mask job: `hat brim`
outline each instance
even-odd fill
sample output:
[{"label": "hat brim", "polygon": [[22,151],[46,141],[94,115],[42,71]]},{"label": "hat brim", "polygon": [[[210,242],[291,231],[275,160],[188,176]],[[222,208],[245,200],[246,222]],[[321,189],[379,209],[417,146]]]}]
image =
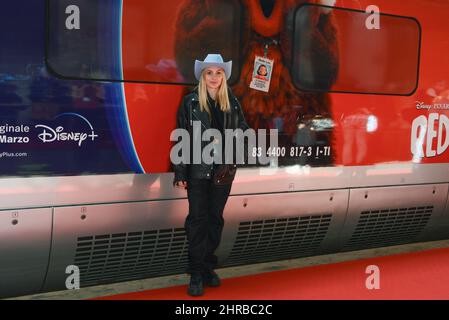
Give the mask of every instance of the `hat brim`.
[{"label": "hat brim", "polygon": [[221,63],[213,62],[204,62],[197,60],[195,60],[195,64],[194,71],[196,79],[199,80],[201,76],[202,71],[207,68],[210,67],[216,67],[223,68],[226,76],[226,79],[229,80],[231,76],[232,68],[232,61],[225,62]]}]

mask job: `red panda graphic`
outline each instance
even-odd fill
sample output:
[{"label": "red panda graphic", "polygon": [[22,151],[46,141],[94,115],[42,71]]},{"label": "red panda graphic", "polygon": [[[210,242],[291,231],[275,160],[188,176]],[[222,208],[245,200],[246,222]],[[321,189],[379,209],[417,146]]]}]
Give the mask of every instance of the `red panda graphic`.
[{"label": "red panda graphic", "polygon": [[[273,128],[273,118],[282,119],[282,143],[288,144],[294,141],[301,121],[319,115],[331,118],[331,103],[327,93],[315,93],[300,91],[294,84],[297,65],[292,65],[292,57],[292,33],[294,13],[297,7],[305,3],[334,5],[336,0],[234,0],[184,0],[180,7],[176,24],[175,37],[175,55],[178,68],[184,77],[192,78],[194,59],[203,60],[208,53],[220,53],[227,62],[235,49],[232,43],[223,43],[229,36],[229,18],[225,9],[231,3],[243,7],[243,30],[240,30],[242,47],[239,53],[241,67],[236,82],[232,87],[234,94],[239,98],[248,124],[254,129],[264,129]],[[319,87],[329,89],[336,80],[338,71],[338,54],[337,31],[332,12],[329,8],[321,7],[309,11],[314,13],[307,19],[305,28],[307,32],[300,40],[307,42],[310,48],[307,55],[300,57],[307,60],[298,63],[312,66],[315,79],[319,79]],[[268,58],[274,60],[274,65],[269,92],[263,92],[249,88],[253,73],[255,56],[263,56],[265,44],[269,44]],[[324,139],[329,146],[333,140],[331,131]],[[327,162],[333,162],[331,158]]]}]

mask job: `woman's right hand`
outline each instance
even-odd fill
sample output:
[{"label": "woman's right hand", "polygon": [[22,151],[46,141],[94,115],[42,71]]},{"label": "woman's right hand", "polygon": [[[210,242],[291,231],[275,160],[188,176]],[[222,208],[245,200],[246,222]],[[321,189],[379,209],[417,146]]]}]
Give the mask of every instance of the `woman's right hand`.
[{"label": "woman's right hand", "polygon": [[178,188],[183,189],[187,189],[187,182],[185,181],[178,181],[175,183],[175,187]]}]

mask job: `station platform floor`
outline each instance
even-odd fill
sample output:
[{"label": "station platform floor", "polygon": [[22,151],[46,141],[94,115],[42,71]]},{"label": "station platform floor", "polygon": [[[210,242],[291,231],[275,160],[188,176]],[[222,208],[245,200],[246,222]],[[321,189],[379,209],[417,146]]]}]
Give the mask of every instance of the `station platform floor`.
[{"label": "station platform floor", "polygon": [[185,274],[93,287],[72,291],[63,291],[13,298],[17,299],[70,299],[133,300],[186,300],[190,299],[237,300],[359,300],[419,299],[449,300],[449,240],[420,243],[392,247],[371,249],[290,260],[218,269],[217,272],[222,279],[222,285],[217,288],[206,288],[204,297],[189,297],[186,292],[189,277]]}]

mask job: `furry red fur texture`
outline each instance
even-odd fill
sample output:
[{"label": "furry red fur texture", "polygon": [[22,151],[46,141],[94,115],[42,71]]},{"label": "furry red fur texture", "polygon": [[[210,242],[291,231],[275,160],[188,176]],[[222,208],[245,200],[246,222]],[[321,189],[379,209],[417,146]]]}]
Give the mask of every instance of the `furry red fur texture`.
[{"label": "furry red fur texture", "polygon": [[[292,77],[294,69],[306,65],[312,66],[314,75],[320,79],[320,86],[329,89],[336,80],[338,69],[338,49],[335,24],[333,20],[332,12],[315,9],[303,24],[308,33],[302,36],[301,41],[309,43],[308,54],[301,56],[302,61],[292,66],[292,37],[293,15],[296,7],[305,3],[315,3],[320,1],[292,0],[272,0],[271,15],[265,16],[261,0],[185,0],[180,6],[176,29],[176,45],[175,50],[178,67],[183,76],[190,79],[193,73],[193,63],[195,59],[202,60],[209,53],[220,53],[227,62],[234,52],[236,44],[226,43],[226,39],[229,39],[230,19],[226,12],[232,4],[243,7],[243,29],[240,30],[242,39],[239,53],[241,70],[234,68],[232,72],[239,72],[236,84],[231,87],[241,102],[248,123],[253,129],[267,128],[270,119],[274,116],[281,116],[284,121],[284,132],[288,137],[291,142],[297,132],[298,124],[302,119],[317,115],[331,116],[329,96],[325,93],[304,93],[294,86]],[[274,66],[269,93],[249,89],[254,65],[254,59],[257,54],[263,56],[265,42],[275,39],[278,43],[269,45],[268,58],[274,60]],[[331,145],[331,134],[326,138]]]}]

